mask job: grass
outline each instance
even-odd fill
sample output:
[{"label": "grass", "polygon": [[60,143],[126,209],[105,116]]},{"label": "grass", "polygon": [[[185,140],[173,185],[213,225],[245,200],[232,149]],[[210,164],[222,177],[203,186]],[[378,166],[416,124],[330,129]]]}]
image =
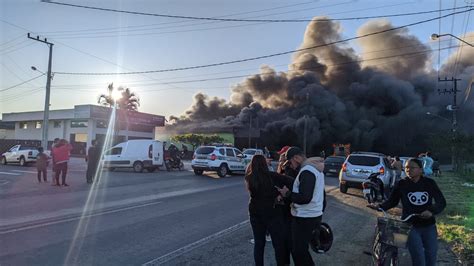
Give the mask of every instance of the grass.
[{"label": "grass", "polygon": [[438,231],[440,238],[444,240],[451,246],[453,251],[464,261],[469,263],[474,261],[474,187],[462,186],[466,183],[474,184],[474,176],[461,176],[455,173],[449,172],[444,172],[443,176],[434,178],[446,198],[447,204],[447,208],[438,216]]}]

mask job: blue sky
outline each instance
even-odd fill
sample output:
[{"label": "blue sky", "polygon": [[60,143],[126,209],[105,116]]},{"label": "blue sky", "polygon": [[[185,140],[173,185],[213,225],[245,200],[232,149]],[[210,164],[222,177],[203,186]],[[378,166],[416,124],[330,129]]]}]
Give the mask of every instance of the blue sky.
[{"label": "blue sky", "polygon": [[[2,0],[0,4],[0,90],[20,83],[39,75],[29,68],[35,66],[42,71],[47,71],[48,49],[46,45],[26,38],[28,31],[46,38],[54,43],[53,62],[53,72],[119,72],[140,71],[175,68],[228,61],[293,50],[301,44],[307,23],[269,23],[215,22],[164,18],[107,12],[42,3],[38,0]],[[192,103],[192,96],[199,92],[228,99],[232,87],[244,78],[225,79],[201,82],[180,82],[193,80],[256,74],[262,64],[268,65],[283,72],[291,60],[291,54],[270,58],[223,66],[193,70],[138,75],[84,76],[55,75],[52,82],[51,99],[51,109],[66,109],[78,104],[95,104],[99,94],[106,92],[107,84],[113,81],[116,86],[127,86],[141,97],[141,111],[169,116],[182,114]],[[238,0],[172,1],[111,1],[76,1],[66,0],[61,2],[133,11],[189,16],[210,17],[226,16],[230,18],[275,19],[309,19],[315,16],[327,15],[331,18],[358,17],[435,10],[463,6],[472,0],[358,1],[341,0],[327,1]],[[44,76],[15,88],[0,92],[0,113],[42,110],[44,106],[44,88],[46,81]],[[473,19],[463,14],[441,20],[441,32],[461,36],[465,30],[474,31]],[[438,44],[429,40],[430,35],[439,31],[440,22],[436,21],[408,28],[409,32],[436,49]],[[341,21],[343,38],[355,37],[358,28],[369,20]],[[398,26],[438,16],[438,13],[393,18],[389,18],[392,24]],[[433,63],[436,68],[438,52],[434,52]],[[445,58],[449,52],[441,52],[441,59]],[[358,52],[357,43],[349,43]]]}]

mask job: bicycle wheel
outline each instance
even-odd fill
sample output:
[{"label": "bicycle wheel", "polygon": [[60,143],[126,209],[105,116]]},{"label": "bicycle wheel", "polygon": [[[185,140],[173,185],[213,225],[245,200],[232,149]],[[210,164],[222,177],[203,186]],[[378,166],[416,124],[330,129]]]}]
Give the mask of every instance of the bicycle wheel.
[{"label": "bicycle wheel", "polygon": [[380,265],[383,266],[398,266],[398,249],[395,247],[389,246],[385,248],[383,255],[381,259],[382,260]]}]

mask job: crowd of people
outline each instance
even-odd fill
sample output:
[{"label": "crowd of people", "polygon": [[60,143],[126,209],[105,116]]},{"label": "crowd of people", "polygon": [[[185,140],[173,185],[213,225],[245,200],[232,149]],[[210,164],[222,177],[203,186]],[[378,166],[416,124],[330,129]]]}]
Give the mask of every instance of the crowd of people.
[{"label": "crowd of people", "polygon": [[313,261],[309,251],[309,244],[312,239],[317,240],[325,203],[324,176],[318,166],[308,159],[300,148],[284,146],[279,152],[280,158],[277,172],[270,171],[266,159],[263,155],[254,155],[246,171],[245,182],[250,195],[249,210],[250,221],[254,237],[254,260],[256,265],[263,265],[264,257],[264,250],[266,239],[265,234],[269,232],[275,252],[276,265],[290,265],[290,255],[296,265],[314,265]]},{"label": "crowd of people", "polygon": [[[270,171],[265,157],[261,155],[255,155],[246,169],[245,184],[250,196],[249,207],[249,216],[254,238],[254,257],[255,265],[264,265],[264,249],[266,242],[266,233],[270,234],[275,254],[277,265],[290,265],[290,255],[295,265],[314,265],[309,249],[310,240],[318,247],[318,234],[326,203],[324,187],[325,187],[323,169],[321,165],[307,158],[300,148],[285,146],[279,151],[280,157],[276,173]],[[413,226],[408,238],[408,249],[410,253],[413,265],[435,265],[437,256],[437,236],[435,215],[439,214],[446,206],[445,198],[434,180],[428,177],[433,174],[433,166],[434,162],[430,152],[421,154],[418,158],[407,159],[404,166],[399,157],[394,157],[391,163],[395,171],[398,180],[389,198],[381,204],[368,206],[378,210],[388,210],[397,206],[401,202],[403,219],[411,214],[418,214],[407,222]],[[401,179],[402,170],[406,173],[407,178]],[[320,247],[316,252],[325,252]]]}]

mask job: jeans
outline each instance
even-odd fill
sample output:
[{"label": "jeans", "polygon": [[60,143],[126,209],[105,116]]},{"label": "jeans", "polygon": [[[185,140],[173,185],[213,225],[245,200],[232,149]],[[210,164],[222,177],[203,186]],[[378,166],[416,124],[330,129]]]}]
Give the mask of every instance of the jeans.
[{"label": "jeans", "polygon": [[43,175],[43,179],[46,183],[47,179],[47,169],[46,167],[44,168],[37,169],[37,174],[38,182],[41,182],[41,175]]},{"label": "jeans", "polygon": [[58,186],[59,184],[59,177],[61,174],[62,180],[62,185],[67,184],[65,183],[66,177],[66,176],[68,168],[68,164],[67,162],[63,162],[55,165],[55,181]]},{"label": "jeans", "polygon": [[292,236],[291,235],[292,243],[292,254],[294,262],[296,266],[308,266],[315,265],[309,252],[309,244],[313,236],[313,232],[318,235],[322,217],[321,215],[317,217],[306,218],[298,217],[293,217],[291,226]]},{"label": "jeans", "polygon": [[407,246],[411,256],[412,261],[412,265],[421,266],[432,266],[436,265],[438,244],[436,224],[427,226],[421,227],[413,227],[409,234]]},{"label": "jeans", "polygon": [[252,228],[255,242],[254,247],[254,260],[256,266],[264,266],[264,251],[266,240],[265,238],[267,230],[269,232],[272,239],[272,243],[275,251],[275,257],[278,265],[286,265],[285,259],[284,230],[281,216],[269,216],[265,215],[251,214],[250,217],[250,221]]}]

